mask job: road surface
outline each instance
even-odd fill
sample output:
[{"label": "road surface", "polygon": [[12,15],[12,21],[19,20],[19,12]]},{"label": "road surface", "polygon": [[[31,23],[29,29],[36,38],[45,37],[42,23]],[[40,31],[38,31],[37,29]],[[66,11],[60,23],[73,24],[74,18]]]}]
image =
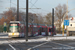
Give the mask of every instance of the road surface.
[{"label": "road surface", "polygon": [[[46,35],[44,38],[44,36],[30,37],[29,36],[29,41],[27,42],[26,43],[25,38],[12,38],[8,37],[7,33],[0,33],[0,50],[75,50],[75,39],[74,41],[75,37],[73,36],[69,37],[68,36],[66,40],[66,36],[62,37],[64,36],[58,36],[58,35],[53,37],[49,36],[47,38],[49,39],[46,39]],[[71,38],[72,38],[72,39],[71,40]]]}]

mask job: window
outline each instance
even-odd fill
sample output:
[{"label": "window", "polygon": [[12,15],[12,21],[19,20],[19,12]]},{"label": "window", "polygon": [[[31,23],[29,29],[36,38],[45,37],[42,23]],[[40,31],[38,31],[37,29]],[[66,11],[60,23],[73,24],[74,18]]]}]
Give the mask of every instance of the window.
[{"label": "window", "polygon": [[19,27],[17,23],[10,23],[9,30],[10,28],[10,32],[18,32],[18,29]]},{"label": "window", "polygon": [[72,26],[72,24],[69,25]]},{"label": "window", "polygon": [[52,32],[52,29],[50,27],[49,32]]}]

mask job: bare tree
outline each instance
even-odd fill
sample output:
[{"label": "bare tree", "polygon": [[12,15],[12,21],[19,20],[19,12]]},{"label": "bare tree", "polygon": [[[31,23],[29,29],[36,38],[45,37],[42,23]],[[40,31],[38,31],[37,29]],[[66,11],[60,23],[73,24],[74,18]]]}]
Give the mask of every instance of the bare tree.
[{"label": "bare tree", "polygon": [[55,17],[58,18],[59,22],[59,31],[61,31],[61,24],[64,14],[65,16],[66,10],[66,5],[64,4],[63,6],[59,4],[55,9]]},{"label": "bare tree", "polygon": [[44,24],[44,19],[42,18],[44,18],[41,14],[37,14],[37,19],[39,20],[37,20],[39,24]]},{"label": "bare tree", "polygon": [[[60,3],[56,8],[55,6],[55,19],[56,17],[58,21],[59,19],[58,23],[59,22],[58,26],[59,24],[59,31],[61,31],[61,24],[64,16],[67,10],[66,4],[61,5]],[[68,16],[71,17],[71,14]],[[66,17],[66,16],[65,15],[65,17]]]},{"label": "bare tree", "polygon": [[52,13],[48,13],[45,17],[46,17],[46,24],[52,24]]}]

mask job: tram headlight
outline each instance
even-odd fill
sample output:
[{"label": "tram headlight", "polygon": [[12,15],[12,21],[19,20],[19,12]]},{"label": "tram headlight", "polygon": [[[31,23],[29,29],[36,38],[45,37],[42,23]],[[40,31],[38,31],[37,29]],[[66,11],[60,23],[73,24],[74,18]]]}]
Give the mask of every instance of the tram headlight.
[{"label": "tram headlight", "polygon": [[10,32],[8,35],[12,35]]}]

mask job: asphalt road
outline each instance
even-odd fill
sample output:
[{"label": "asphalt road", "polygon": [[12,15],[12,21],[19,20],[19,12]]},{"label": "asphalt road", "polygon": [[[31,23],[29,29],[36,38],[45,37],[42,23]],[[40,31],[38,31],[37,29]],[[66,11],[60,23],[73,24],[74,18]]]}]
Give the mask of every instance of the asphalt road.
[{"label": "asphalt road", "polygon": [[[69,40],[65,41],[67,40],[61,41],[63,40],[59,41],[55,41],[43,42],[36,42],[24,43],[15,43],[11,44],[13,43],[9,44],[1,44],[0,46],[0,50],[75,50],[75,40],[71,41]],[[68,43],[68,41],[69,41],[69,42]]]},{"label": "asphalt road", "polygon": [[[25,38],[12,38],[8,37],[6,33],[2,34],[4,33],[0,33],[0,50],[75,50],[75,40],[73,39],[74,40],[68,39],[69,40],[64,39],[60,40],[53,40],[53,39],[54,38],[61,38],[60,36],[58,37],[54,37],[49,36],[49,40],[46,40],[46,38],[42,36],[34,37],[29,37],[29,42],[27,42],[26,43]],[[51,38],[52,38],[52,40],[50,39]],[[63,38],[65,37],[61,37]]]}]

